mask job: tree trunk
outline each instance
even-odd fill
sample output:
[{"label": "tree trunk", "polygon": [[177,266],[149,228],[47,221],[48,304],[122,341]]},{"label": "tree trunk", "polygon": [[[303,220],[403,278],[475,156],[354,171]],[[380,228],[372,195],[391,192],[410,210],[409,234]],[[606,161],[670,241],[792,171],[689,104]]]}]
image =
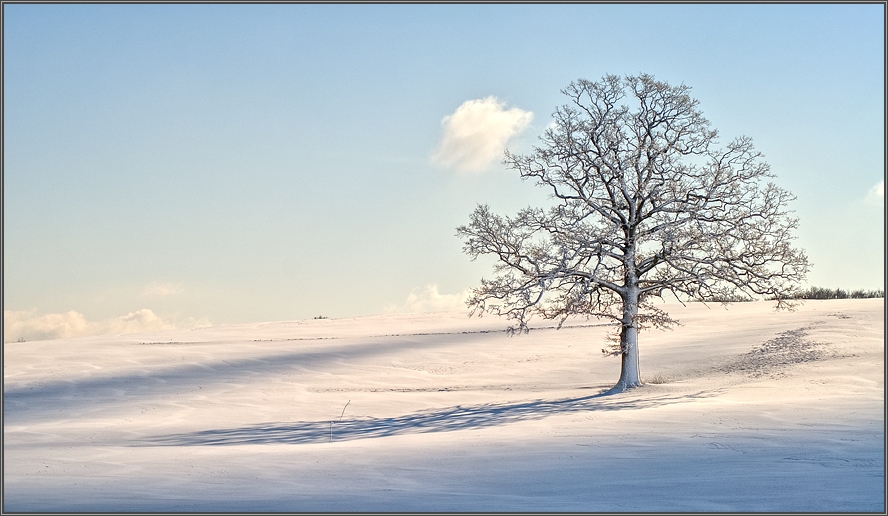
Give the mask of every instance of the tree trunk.
[{"label": "tree trunk", "polygon": [[618,392],[640,386],[638,343],[637,339],[638,331],[636,319],[638,312],[638,300],[639,296],[638,289],[630,287],[629,291],[623,301],[623,315],[620,342],[622,353],[621,376],[613,390]]}]

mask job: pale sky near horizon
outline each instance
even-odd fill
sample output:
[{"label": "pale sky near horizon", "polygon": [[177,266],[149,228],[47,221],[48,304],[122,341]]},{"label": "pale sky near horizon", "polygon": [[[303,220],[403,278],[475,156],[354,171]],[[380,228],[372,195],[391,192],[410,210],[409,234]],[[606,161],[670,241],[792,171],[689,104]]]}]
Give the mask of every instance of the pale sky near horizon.
[{"label": "pale sky near horizon", "polygon": [[462,293],[491,275],[492,260],[469,261],[455,232],[479,202],[504,215],[546,200],[546,193],[500,164],[503,149],[527,153],[564,99],[559,91],[575,79],[647,72],[666,82],[687,84],[723,140],[749,135],[777,175],[776,182],[799,197],[793,206],[801,222],[797,242],[813,263],[809,286],[876,289],[884,285],[885,12],[883,4],[581,4],[388,5],[226,4],[3,4],[4,164],[4,325],[32,338],[245,322],[352,316],[385,312],[459,308]]}]

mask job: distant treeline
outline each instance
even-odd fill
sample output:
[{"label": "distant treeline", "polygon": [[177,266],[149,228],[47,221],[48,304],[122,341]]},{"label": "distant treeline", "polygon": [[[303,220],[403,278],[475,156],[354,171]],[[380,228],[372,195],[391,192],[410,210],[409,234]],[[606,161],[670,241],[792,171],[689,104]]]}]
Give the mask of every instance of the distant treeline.
[{"label": "distant treeline", "polygon": [[[854,299],[877,298],[884,298],[884,290],[880,289],[876,290],[847,290],[838,288],[834,289],[819,287],[811,287],[807,289],[798,291],[789,296],[788,299],[802,299],[807,300],[830,299]],[[728,296],[720,295],[706,300],[707,302],[724,303],[732,303],[753,301],[752,298],[740,295],[732,295]],[[774,300],[774,297],[769,297],[768,300]]]},{"label": "distant treeline", "polygon": [[833,289],[818,287],[813,287],[799,292],[790,297],[793,299],[853,299],[876,298],[884,298],[884,290],[865,290],[861,289],[855,290],[846,290],[838,288]]}]

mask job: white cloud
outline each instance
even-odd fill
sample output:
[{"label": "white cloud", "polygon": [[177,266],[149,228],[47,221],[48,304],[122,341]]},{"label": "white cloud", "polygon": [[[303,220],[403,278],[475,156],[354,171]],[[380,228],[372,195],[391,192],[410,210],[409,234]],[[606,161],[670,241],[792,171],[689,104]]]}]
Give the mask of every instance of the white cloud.
[{"label": "white cloud", "polygon": [[170,329],[175,329],[176,325],[165,321],[151,310],[144,308],[128,314],[108,321],[106,333],[134,333],[142,331],[156,331]]},{"label": "white cloud", "polygon": [[868,192],[866,198],[867,201],[874,204],[882,204],[884,201],[884,179],[877,184],[872,187]]},{"label": "white cloud", "polygon": [[184,288],[180,285],[172,283],[161,283],[156,282],[149,284],[143,289],[142,296],[145,297],[169,297],[177,295],[183,292]]},{"label": "white cloud", "polygon": [[452,167],[462,172],[481,171],[497,160],[501,158],[507,141],[525,129],[530,123],[533,117],[533,113],[516,108],[506,109],[504,103],[492,96],[481,99],[467,101],[460,105],[453,114],[445,117],[442,121],[443,130],[441,140],[432,158],[434,162],[447,167]]},{"label": "white cloud", "polygon": [[177,322],[165,320],[149,309],[144,308],[116,318],[100,322],[88,321],[83,315],[73,310],[65,313],[38,315],[36,310],[14,311],[4,309],[3,337],[5,342],[44,340],[97,335],[134,333],[182,328],[206,327],[211,324],[204,318],[198,320],[190,317]]},{"label": "white cloud", "polygon": [[89,334],[92,324],[86,321],[83,315],[75,311],[38,316],[35,310],[23,311],[4,310],[4,322],[3,326],[4,342],[8,342],[20,340],[43,340],[76,336]]},{"label": "white cloud", "polygon": [[465,302],[471,292],[468,289],[462,292],[455,294],[440,294],[438,284],[430,284],[421,289],[414,289],[408,296],[405,303],[401,305],[393,305],[388,307],[388,311],[393,312],[411,313],[462,310],[466,309]]}]

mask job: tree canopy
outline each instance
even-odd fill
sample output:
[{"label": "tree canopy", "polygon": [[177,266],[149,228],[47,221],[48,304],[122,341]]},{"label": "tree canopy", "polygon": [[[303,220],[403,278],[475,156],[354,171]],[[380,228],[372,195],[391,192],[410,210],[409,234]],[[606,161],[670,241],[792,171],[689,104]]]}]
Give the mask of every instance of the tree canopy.
[{"label": "tree canopy", "polygon": [[467,225],[457,228],[469,256],[492,255],[498,259],[493,279],[482,279],[467,303],[474,311],[491,312],[515,319],[518,330],[526,330],[530,316],[561,320],[576,315],[610,318],[620,324],[620,343],[614,353],[623,356],[624,370],[619,384],[624,388],[640,384],[637,371],[637,329],[646,325],[667,326],[676,322],[648,301],[669,293],[681,300],[715,301],[743,295],[776,299],[778,308],[790,306],[787,300],[810,266],[804,252],[792,246],[798,222],[787,206],[795,198],[787,191],[766,180],[774,177],[749,137],[739,137],[720,147],[716,130],[712,128],[685,85],[673,86],[645,74],[622,77],[608,75],[596,82],[580,79],[561,91],[571,101],[555,110],[553,123],[529,155],[505,154],[505,165],[550,191],[553,202],[549,208],[527,207],[513,217],[494,215],[486,204],[478,206]]}]

